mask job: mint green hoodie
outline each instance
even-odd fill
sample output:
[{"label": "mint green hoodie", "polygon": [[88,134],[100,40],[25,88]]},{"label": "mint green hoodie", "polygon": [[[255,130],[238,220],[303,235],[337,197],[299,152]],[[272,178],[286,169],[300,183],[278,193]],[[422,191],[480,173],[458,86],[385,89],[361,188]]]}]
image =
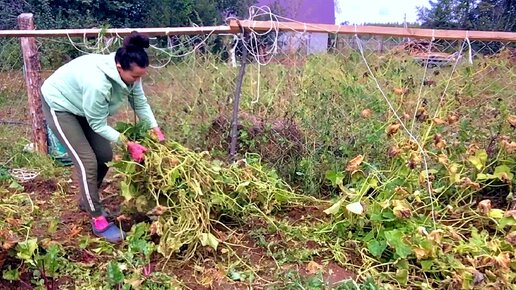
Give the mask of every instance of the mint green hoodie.
[{"label": "mint green hoodie", "polygon": [[85,117],[93,131],[107,139],[114,142],[119,139],[120,133],[108,125],[108,116],[114,115],[123,103],[128,100],[138,116],[140,120],[147,121],[151,128],[157,127],[157,123],[143,91],[141,80],[129,86],[124,83],[119,74],[115,62],[114,53],[107,55],[92,54],[79,57],[62,66],[47,79],[42,86],[42,94],[51,109],[58,111],[63,111]]}]

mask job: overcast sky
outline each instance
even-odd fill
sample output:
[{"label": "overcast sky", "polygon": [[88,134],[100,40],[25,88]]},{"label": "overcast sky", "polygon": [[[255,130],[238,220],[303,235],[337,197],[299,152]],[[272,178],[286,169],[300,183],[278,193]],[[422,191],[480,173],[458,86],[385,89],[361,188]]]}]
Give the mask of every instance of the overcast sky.
[{"label": "overcast sky", "polygon": [[404,19],[404,15],[406,12],[407,22],[417,22],[417,12],[416,7],[421,6],[429,7],[428,0],[336,0],[337,5],[336,16],[336,23],[339,24],[345,21],[349,21],[350,24],[375,23],[397,22],[402,23]]}]

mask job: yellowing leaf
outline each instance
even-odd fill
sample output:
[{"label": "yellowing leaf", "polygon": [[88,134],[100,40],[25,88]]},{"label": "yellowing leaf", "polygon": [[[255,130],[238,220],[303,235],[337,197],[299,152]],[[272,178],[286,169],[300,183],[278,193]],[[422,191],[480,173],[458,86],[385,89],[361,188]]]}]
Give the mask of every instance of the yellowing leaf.
[{"label": "yellowing leaf", "polygon": [[346,205],[346,209],[351,212],[358,215],[362,215],[364,211],[364,209],[361,203],[359,202],[356,202]]},{"label": "yellowing leaf", "polygon": [[501,165],[496,167],[493,175],[494,175],[500,179],[502,181],[506,183],[510,183],[512,180],[514,176],[509,167],[505,165]]},{"label": "yellowing leaf", "polygon": [[500,219],[504,217],[504,211],[500,209],[491,209],[488,214],[488,216],[496,219]]},{"label": "yellowing leaf", "polygon": [[485,165],[487,161],[488,156],[486,151],[483,149],[476,151],[475,155],[469,157],[468,160],[469,161],[475,166],[477,170],[481,170]]},{"label": "yellowing leaf", "polygon": [[344,199],[340,199],[339,201],[334,204],[329,208],[325,210],[324,209],[324,213],[330,215],[330,214],[335,215],[339,212],[340,208],[341,208],[344,201]]},{"label": "yellowing leaf", "polygon": [[346,167],[346,171],[351,172],[357,171],[364,158],[362,155],[359,155],[357,156],[348,162]]},{"label": "yellowing leaf", "polygon": [[427,258],[430,255],[428,255],[426,250],[419,248],[415,248],[414,250],[413,248],[413,252],[415,253],[417,259],[419,260]]},{"label": "yellowing leaf", "polygon": [[444,154],[440,154],[436,157],[438,157],[438,161],[439,163],[444,165],[448,165],[449,161],[448,156]]},{"label": "yellowing leaf", "polygon": [[219,241],[213,234],[209,233],[202,233],[199,238],[202,246],[209,246],[215,250],[217,250],[217,249],[219,242]]},{"label": "yellowing leaf", "polygon": [[394,200],[396,201],[393,201],[394,205],[393,212],[395,216],[401,219],[405,219],[411,217],[412,214],[408,204],[407,202],[398,200]]}]

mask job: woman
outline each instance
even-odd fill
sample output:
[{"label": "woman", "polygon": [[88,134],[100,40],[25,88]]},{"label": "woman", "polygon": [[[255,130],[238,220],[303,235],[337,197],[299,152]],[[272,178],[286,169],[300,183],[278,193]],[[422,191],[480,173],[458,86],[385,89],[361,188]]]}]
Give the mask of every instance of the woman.
[{"label": "woman", "polygon": [[133,160],[139,162],[143,159],[146,148],[135,142],[129,142],[125,136],[108,125],[107,119],[117,111],[127,99],[141,121],[146,121],[159,141],[165,138],[158,125],[142,89],[141,78],[146,74],[149,60],[145,49],[149,47],[149,39],[137,32],[133,32],[124,39],[124,44],[114,54],[106,55],[91,54],[76,58],[58,69],[43,83],[42,90],[44,115],[49,126],[66,149],[78,173],[81,197],[80,206],[91,215],[92,230],[94,234],[114,243],[122,241],[125,234],[113,223],[108,222],[99,198],[99,188],[108,170],[106,163],[112,160],[112,141],[126,146]]}]

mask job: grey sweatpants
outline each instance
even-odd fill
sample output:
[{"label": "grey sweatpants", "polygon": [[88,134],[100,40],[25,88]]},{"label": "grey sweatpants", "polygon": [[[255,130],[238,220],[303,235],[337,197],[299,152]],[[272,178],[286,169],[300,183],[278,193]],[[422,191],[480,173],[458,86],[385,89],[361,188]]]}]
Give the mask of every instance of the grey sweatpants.
[{"label": "grey sweatpants", "polygon": [[42,98],[43,110],[47,124],[56,135],[62,144],[66,149],[68,154],[72,159],[74,165],[77,172],[81,196],[81,203],[92,217],[97,217],[103,214],[103,207],[100,201],[98,192],[104,178],[108,170],[107,162],[111,161],[113,156],[111,144],[108,140],[94,132],[89,125],[85,117],[78,116],[67,112],[57,111],[50,108],[44,99]]}]

